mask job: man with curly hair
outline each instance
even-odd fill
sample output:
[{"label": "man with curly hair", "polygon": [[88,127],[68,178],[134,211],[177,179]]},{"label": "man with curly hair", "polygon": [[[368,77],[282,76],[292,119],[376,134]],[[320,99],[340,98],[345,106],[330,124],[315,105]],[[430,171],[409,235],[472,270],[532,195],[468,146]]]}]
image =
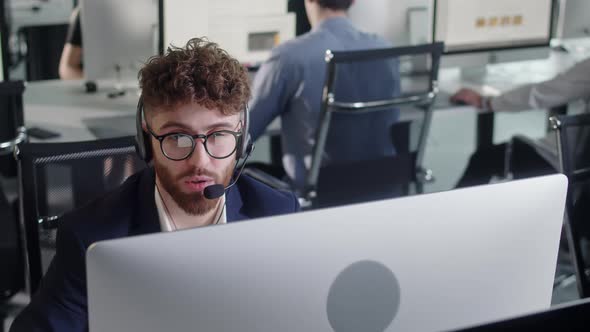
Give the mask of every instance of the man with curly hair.
[{"label": "man with curly hair", "polygon": [[[40,287],[30,303],[17,318],[11,327],[11,331],[86,331],[88,327],[85,251],[93,242],[136,235],[191,228],[294,212],[300,208],[293,193],[279,192],[248,177],[235,172],[241,139],[248,137],[244,127],[244,112],[250,93],[247,75],[243,67],[216,44],[200,39],[191,39],[184,48],[171,47],[165,55],[151,58],[138,74],[142,90],[143,132],[138,132],[138,142],[142,143],[140,137],[144,138],[146,151],[139,154],[154,165],[131,177],[119,188],[63,217],[58,231],[56,254]],[[213,198],[203,192],[208,187],[217,184],[227,188],[234,181],[238,182]]]}]

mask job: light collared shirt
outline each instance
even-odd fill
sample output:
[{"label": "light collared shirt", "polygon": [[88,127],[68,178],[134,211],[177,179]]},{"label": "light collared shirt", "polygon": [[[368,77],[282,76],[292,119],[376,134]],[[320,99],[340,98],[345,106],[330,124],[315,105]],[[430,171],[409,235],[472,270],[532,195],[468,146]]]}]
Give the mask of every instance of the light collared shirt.
[{"label": "light collared shirt", "polygon": [[579,62],[564,72],[547,81],[525,85],[506,92],[490,100],[491,106],[494,111],[518,111],[532,108],[535,109],[544,109],[564,105],[570,102],[578,100],[590,101],[590,58]]},{"label": "light collared shirt", "polygon": [[[154,193],[155,201],[158,213],[161,230],[163,232],[169,232],[177,230],[176,226],[171,220],[164,203],[162,198],[159,193],[158,189],[155,186]],[[213,224],[226,224],[227,222],[225,204],[225,194],[221,197],[221,201],[214,219],[219,221]]]}]

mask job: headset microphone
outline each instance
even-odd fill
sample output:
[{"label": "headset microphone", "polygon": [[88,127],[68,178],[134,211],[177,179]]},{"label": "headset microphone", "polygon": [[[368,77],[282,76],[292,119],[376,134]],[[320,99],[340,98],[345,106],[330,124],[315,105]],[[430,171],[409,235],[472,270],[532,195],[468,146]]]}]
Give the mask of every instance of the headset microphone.
[{"label": "headset microphone", "polygon": [[247,149],[245,158],[236,177],[234,179],[226,188],[221,184],[216,184],[210,185],[205,188],[203,193],[205,198],[210,199],[216,199],[222,196],[225,192],[227,190],[237,183],[237,181],[241,175],[246,163],[246,162],[250,155],[254,147],[254,146],[251,142]]}]

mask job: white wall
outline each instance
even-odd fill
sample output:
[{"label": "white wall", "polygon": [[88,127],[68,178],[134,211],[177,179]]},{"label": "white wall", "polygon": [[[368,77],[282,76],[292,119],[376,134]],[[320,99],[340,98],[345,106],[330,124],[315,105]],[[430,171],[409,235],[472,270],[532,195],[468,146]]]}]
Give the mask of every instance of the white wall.
[{"label": "white wall", "polygon": [[211,0],[209,3],[209,12],[211,17],[245,16],[256,16],[279,15],[286,13],[287,9],[287,0]]},{"label": "white wall", "polygon": [[209,15],[208,10],[209,0],[168,0],[164,2],[164,19],[165,25],[164,34],[164,50],[171,44],[175,46],[184,46],[188,40],[194,37],[200,37],[208,35],[209,23]]}]

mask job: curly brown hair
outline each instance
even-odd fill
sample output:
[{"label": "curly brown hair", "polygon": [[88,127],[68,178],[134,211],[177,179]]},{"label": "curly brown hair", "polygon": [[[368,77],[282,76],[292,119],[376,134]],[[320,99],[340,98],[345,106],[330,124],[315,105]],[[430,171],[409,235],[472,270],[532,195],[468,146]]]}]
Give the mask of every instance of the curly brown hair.
[{"label": "curly brown hair", "polygon": [[234,58],[216,44],[204,38],[193,38],[187,42],[184,48],[174,46],[170,46],[165,55],[151,57],[138,74],[139,81],[142,92],[142,100],[148,112],[153,108],[171,109],[182,104],[194,102],[209,109],[216,109],[225,115],[234,115],[245,108],[251,93],[246,69]]}]

